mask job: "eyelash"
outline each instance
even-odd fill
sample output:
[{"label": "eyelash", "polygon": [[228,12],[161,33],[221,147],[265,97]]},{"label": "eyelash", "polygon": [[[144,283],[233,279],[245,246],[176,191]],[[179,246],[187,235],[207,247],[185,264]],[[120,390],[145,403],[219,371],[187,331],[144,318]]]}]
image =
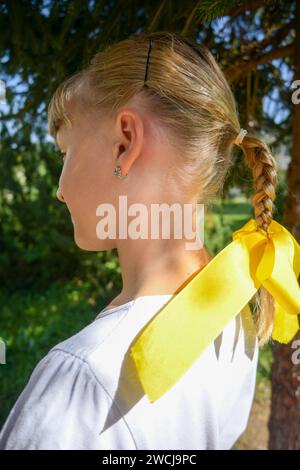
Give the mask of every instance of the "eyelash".
[{"label": "eyelash", "polygon": [[59,149],[58,151],[57,149],[57,153],[58,153],[60,157],[62,157],[63,162],[66,155],[66,152],[64,152]]}]

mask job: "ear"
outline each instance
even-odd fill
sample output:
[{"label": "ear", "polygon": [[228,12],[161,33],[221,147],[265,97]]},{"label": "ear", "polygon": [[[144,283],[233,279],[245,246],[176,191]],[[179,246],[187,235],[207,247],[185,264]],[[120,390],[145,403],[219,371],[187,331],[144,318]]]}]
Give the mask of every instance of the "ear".
[{"label": "ear", "polygon": [[113,154],[115,161],[121,166],[123,174],[127,174],[134,163],[141,155],[144,143],[144,122],[141,114],[134,110],[128,109],[124,109],[118,113],[116,120],[115,128],[117,137],[114,145]]}]

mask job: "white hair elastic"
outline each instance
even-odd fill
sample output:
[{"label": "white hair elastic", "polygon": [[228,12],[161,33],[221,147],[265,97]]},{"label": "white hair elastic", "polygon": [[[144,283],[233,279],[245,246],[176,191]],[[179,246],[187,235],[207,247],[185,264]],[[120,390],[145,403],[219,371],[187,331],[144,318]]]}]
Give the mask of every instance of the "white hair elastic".
[{"label": "white hair elastic", "polygon": [[240,145],[242,142],[244,138],[248,131],[245,129],[241,128],[238,135],[234,141],[233,143],[237,145]]}]

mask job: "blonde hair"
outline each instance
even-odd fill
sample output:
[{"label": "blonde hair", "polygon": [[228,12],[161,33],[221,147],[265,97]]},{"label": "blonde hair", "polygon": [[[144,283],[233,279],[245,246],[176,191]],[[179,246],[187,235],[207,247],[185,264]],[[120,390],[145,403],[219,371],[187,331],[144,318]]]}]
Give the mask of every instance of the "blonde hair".
[{"label": "blonde hair", "polygon": [[[198,201],[205,204],[219,196],[222,191],[224,180],[233,162],[232,153],[233,143],[239,132],[240,126],[235,99],[225,76],[209,50],[204,45],[194,44],[177,33],[162,31],[131,37],[109,46],[95,55],[84,69],[67,78],[56,90],[51,99],[48,109],[48,132],[55,138],[59,125],[71,123],[64,107],[67,101],[75,97],[85,110],[94,111],[108,115],[113,115],[133,97],[139,95],[141,106],[158,119],[162,127],[170,133],[180,160],[174,170],[174,177],[184,190],[198,195]],[[240,144],[247,162],[253,173],[254,187],[253,203],[256,222],[266,231],[271,221],[277,180],[276,163],[267,145],[258,138],[248,133]],[[272,331],[274,312],[274,298],[261,286],[254,298],[254,308],[259,312],[255,320],[260,346],[269,340]],[[148,63],[146,83],[144,84],[146,65]],[[151,40],[151,52],[148,56],[150,38]]]}]

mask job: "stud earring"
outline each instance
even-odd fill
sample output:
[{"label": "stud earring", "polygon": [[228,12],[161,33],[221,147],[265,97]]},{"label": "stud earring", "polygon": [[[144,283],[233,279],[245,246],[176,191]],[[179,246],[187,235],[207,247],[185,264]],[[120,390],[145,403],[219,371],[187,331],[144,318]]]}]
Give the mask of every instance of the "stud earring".
[{"label": "stud earring", "polygon": [[115,175],[121,179],[125,179],[128,175],[128,173],[127,173],[124,175],[122,175],[122,170],[120,166],[116,166],[118,167],[115,167],[114,172]]}]

